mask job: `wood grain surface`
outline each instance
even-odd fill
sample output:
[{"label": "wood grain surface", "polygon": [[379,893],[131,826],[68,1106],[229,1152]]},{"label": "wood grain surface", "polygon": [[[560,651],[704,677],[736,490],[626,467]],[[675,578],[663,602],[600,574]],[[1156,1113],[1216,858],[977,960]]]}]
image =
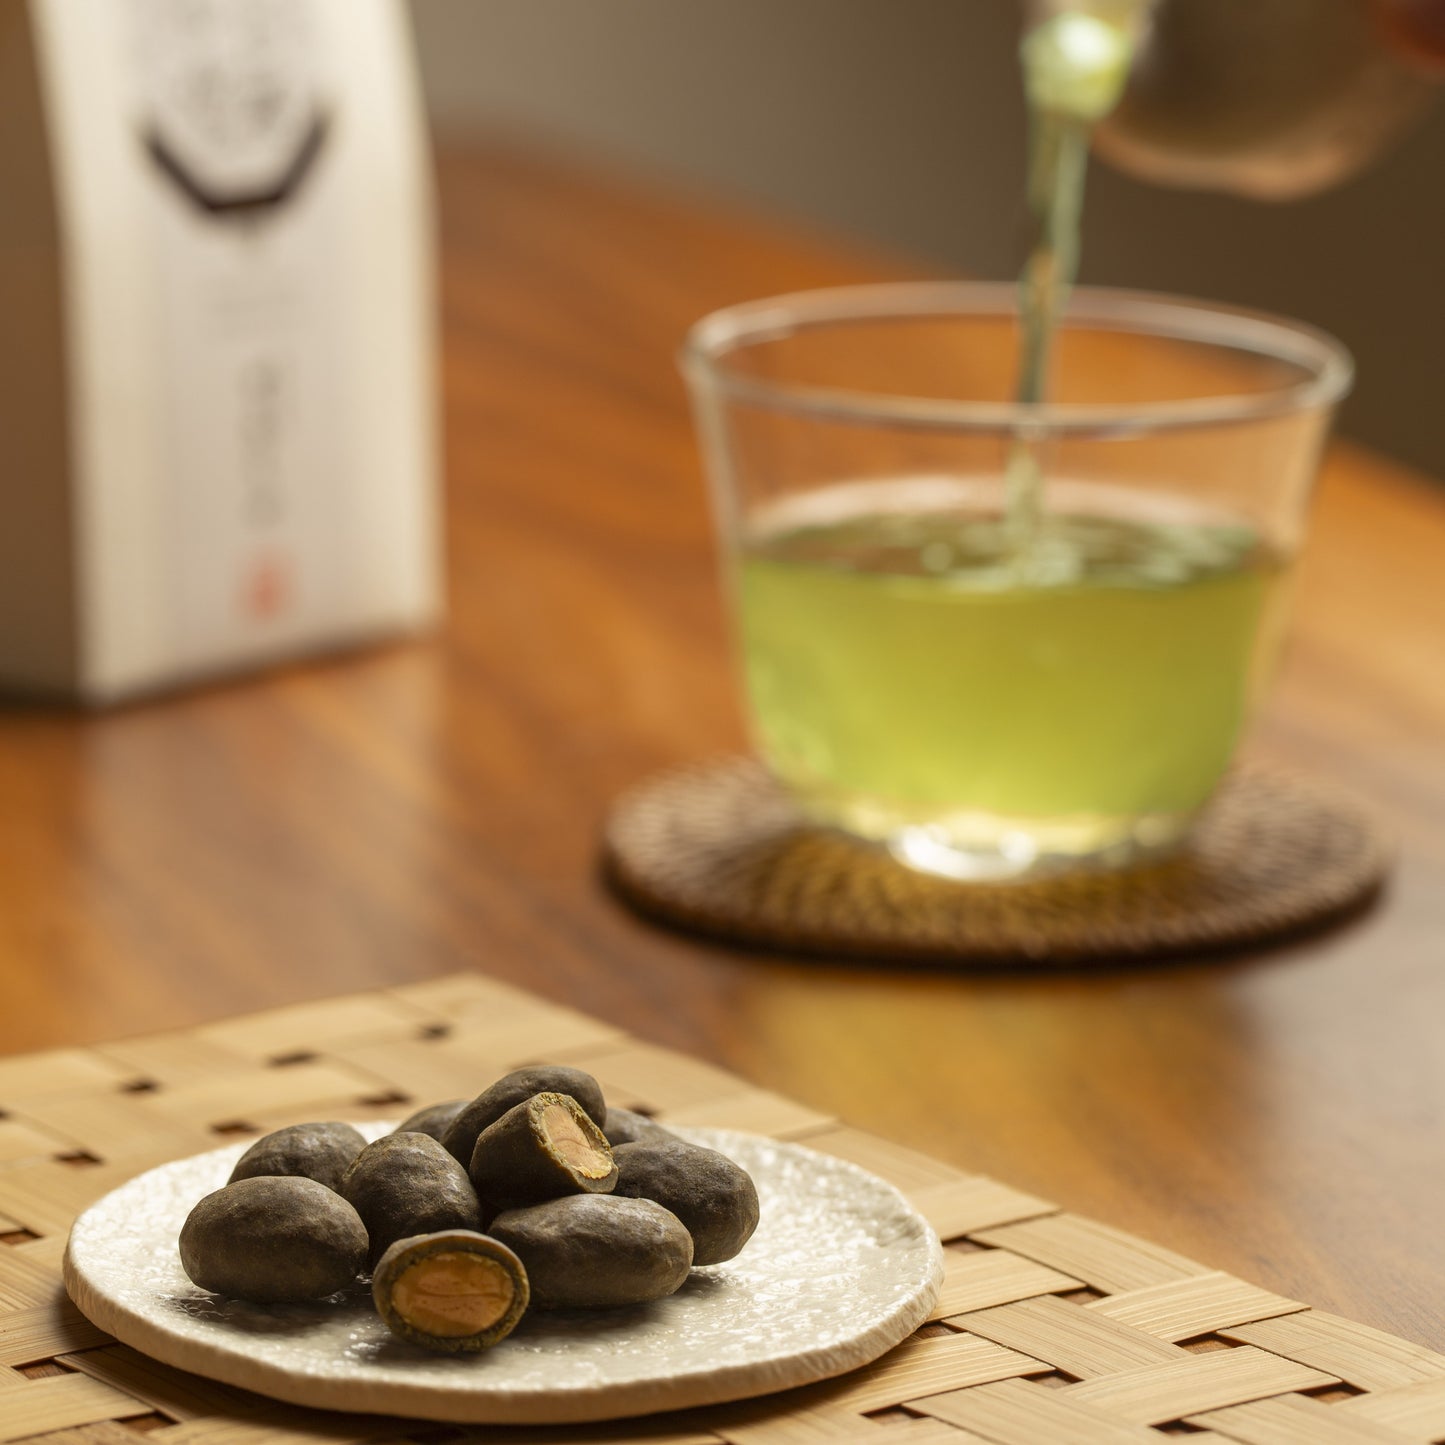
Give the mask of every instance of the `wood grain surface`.
[{"label": "wood grain surface", "polygon": [[595,874],[597,828],[611,796],[655,767],[742,745],[702,486],[673,353],[686,326],[708,308],[772,292],[901,274],[900,266],[742,213],[498,150],[449,151],[443,159],[451,622],[436,638],[88,717],[24,709],[0,715],[0,1051],[64,1046],[474,967],[738,1070],[760,1084],[1297,1298],[1441,1348],[1445,1239],[1438,1222],[1445,1193],[1445,675],[1441,669],[1445,492],[1346,445],[1330,454],[1285,671],[1251,747],[1347,788],[1398,833],[1403,859],[1380,907],[1350,927],[1271,954],[1146,969],[1022,979],[823,964],[734,951],[653,930],[616,905]]}]

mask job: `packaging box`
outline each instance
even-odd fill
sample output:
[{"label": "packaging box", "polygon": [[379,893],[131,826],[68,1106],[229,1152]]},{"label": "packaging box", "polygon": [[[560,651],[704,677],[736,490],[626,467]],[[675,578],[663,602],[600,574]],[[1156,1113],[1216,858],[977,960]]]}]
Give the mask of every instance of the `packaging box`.
[{"label": "packaging box", "polygon": [[99,702],[426,625],[439,609],[433,206],[425,127],[404,7],[393,0],[0,0],[0,689]]}]

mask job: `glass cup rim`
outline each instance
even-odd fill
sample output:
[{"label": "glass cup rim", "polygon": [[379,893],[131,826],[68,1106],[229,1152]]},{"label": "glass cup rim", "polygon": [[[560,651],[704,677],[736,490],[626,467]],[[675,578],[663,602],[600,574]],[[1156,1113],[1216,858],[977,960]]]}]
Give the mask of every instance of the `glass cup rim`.
[{"label": "glass cup rim", "polygon": [[826,325],[952,315],[965,318],[1018,315],[1017,287],[1008,282],[892,282],[815,289],[755,300],[715,310],[691,326],[678,360],[691,385],[712,389],[730,401],[837,422],[870,422],[921,429],[1040,435],[1130,436],[1157,431],[1244,423],[1332,405],[1348,392],[1354,376],[1354,360],[1341,342],[1319,328],[1265,312],[1167,294],[1116,288],[1080,287],[1073,289],[1061,329],[1080,326],[1245,350],[1295,364],[1307,373],[1300,380],[1258,392],[1206,395],[1164,401],[1030,404],[888,394],[763,379],[728,368],[726,358],[742,348]]}]

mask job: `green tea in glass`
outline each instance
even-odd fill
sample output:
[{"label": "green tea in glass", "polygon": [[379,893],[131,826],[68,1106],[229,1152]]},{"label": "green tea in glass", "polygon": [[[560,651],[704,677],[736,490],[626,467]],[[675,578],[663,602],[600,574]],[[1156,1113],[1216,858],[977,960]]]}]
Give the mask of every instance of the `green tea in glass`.
[{"label": "green tea in glass", "polygon": [[[849,288],[755,302],[713,315],[693,329],[684,357],[717,510],[753,737],[762,757],[811,819],[886,845],[911,865],[958,878],[1002,878],[1085,864],[1118,865],[1177,846],[1219,783],[1269,674],[1323,436],[1351,374],[1348,356],[1331,339],[1295,323],[1168,298],[1078,289],[1052,343],[1051,399],[1031,404],[1015,399],[1021,346],[1014,287],[941,283]],[[1025,524],[1017,508],[1020,447],[1038,473]]]}]

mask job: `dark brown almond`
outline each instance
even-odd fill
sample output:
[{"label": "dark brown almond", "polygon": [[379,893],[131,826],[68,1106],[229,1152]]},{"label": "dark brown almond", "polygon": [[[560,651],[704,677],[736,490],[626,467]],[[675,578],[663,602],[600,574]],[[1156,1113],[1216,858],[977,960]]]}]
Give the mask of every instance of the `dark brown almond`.
[{"label": "dark brown almond", "polygon": [[356,1208],[370,1236],[369,1261],[373,1266],[387,1248],[398,1239],[445,1230],[482,1230],[486,1219],[467,1174],[436,1139],[418,1132],[388,1134],[362,1150],[342,1180],[340,1194]]},{"label": "dark brown almond", "polygon": [[600,1086],[591,1075],[580,1069],[563,1065],[538,1065],[516,1070],[501,1078],[463,1108],[443,1136],[442,1142],[464,1168],[469,1166],[477,1139],[482,1132],[518,1104],[539,1093],[550,1092],[566,1094],[575,1099],[600,1128],[605,1124],[607,1110]]},{"label": "dark brown almond", "polygon": [[647,1302],[672,1294],[686,1281],[692,1261],[692,1241],[679,1219],[652,1201],[581,1193],[500,1214],[491,1226],[493,1236],[513,1249],[527,1270],[534,1306],[544,1309],[613,1307]]},{"label": "dark brown almond", "polygon": [[179,1234],[179,1253],[184,1272],[199,1287],[225,1296],[260,1303],[286,1303],[326,1298],[352,1283],[365,1265],[368,1243],[366,1229],[353,1206],[319,1181],[300,1176],[261,1176],[237,1181],[204,1197],[191,1211]]},{"label": "dark brown almond", "polygon": [[564,1094],[540,1093],[513,1107],[479,1136],[472,1157],[469,1177],[484,1206],[497,1210],[537,1203],[566,1194],[610,1192],[617,1176],[611,1150],[601,1130],[575,1100]]},{"label": "dark brown almond", "polygon": [[466,1105],[465,1099],[426,1106],[413,1114],[396,1127],[395,1133],[412,1132],[421,1132],[441,1141],[447,1130]]},{"label": "dark brown almond", "polygon": [[609,1107],[603,1133],[614,1148],[622,1144],[677,1139],[677,1135],[647,1116],[627,1109]]},{"label": "dark brown almond", "polygon": [[723,1262],[736,1256],[752,1235],[759,1221],[759,1198],[750,1175],[721,1153],[676,1139],[619,1145],[614,1156],[618,1171],[615,1194],[656,1201],[677,1216],[692,1236],[694,1247],[693,1263],[702,1266]]},{"label": "dark brown almond", "polygon": [[311,1178],[334,1190],[338,1187],[345,1172],[367,1141],[352,1125],[336,1121],[297,1124],[279,1129],[260,1138],[245,1151],[232,1171],[229,1182],[247,1178],[269,1176],[297,1176]]}]

